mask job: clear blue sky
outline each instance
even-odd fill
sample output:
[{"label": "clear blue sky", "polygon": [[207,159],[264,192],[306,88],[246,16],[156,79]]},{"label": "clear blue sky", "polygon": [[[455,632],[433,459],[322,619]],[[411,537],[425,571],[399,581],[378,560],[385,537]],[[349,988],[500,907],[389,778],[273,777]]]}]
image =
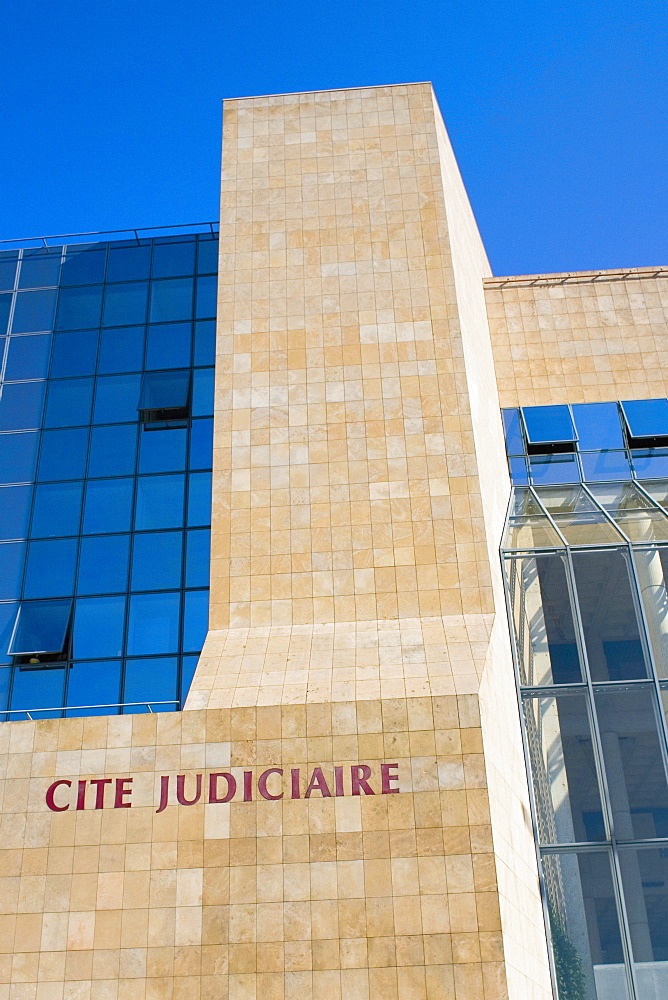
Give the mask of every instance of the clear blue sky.
[{"label": "clear blue sky", "polygon": [[504,274],[668,264],[668,125],[668,2],[662,0],[342,0],[6,0],[0,31],[0,99],[2,138],[0,161],[0,238],[200,221],[217,218],[221,99],[225,97],[427,80],[433,81],[495,274]]}]

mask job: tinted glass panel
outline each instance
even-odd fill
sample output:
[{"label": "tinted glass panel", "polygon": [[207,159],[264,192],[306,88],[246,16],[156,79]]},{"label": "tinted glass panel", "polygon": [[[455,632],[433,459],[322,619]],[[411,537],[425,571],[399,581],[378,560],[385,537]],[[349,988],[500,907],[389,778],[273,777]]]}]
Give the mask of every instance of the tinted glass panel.
[{"label": "tinted glass panel", "polygon": [[[90,705],[111,706],[120,704],[121,660],[104,660],[106,661],[77,662],[68,670],[67,706],[83,706]],[[68,715],[85,716],[115,714],[112,708],[91,708],[64,714]]]},{"label": "tinted glass panel", "polygon": [[86,378],[56,380],[50,383],[45,418],[45,427],[58,427],[88,424],[90,419],[94,379]]},{"label": "tinted glass panel", "polygon": [[548,406],[523,407],[522,411],[528,442],[534,444],[562,442],[572,442],[576,440],[575,432],[568,405],[551,405]]},{"label": "tinted glass panel", "polygon": [[193,416],[209,416],[213,415],[214,400],[214,368],[197,370],[193,376],[193,397],[192,412]]},{"label": "tinted glass panel", "polygon": [[8,651],[10,640],[13,634],[16,617],[19,607],[18,603],[0,603],[0,662],[9,662],[11,657]]},{"label": "tinted glass panel", "polygon": [[110,423],[128,421],[136,421],[138,417],[138,404],[141,378],[140,374],[124,374],[126,375],[105,376],[97,379],[94,412],[94,423]]},{"label": "tinted glass panel", "polygon": [[195,324],[195,337],[194,360],[194,365],[214,365],[215,361],[215,321],[201,321]]},{"label": "tinted glass panel", "polygon": [[[177,677],[177,659],[173,657],[162,657],[127,661],[124,690],[124,703],[147,702],[159,711],[174,711],[178,708]],[[147,703],[125,708],[123,714],[136,714],[149,711]],[[155,705],[154,702],[168,702],[169,704]]]},{"label": "tinted glass panel", "polygon": [[85,472],[89,432],[88,427],[74,429],[60,430],[48,430],[42,433],[42,437],[39,464],[39,473],[38,477],[41,481],[75,479],[83,478]]},{"label": "tinted glass panel", "polygon": [[616,403],[600,403],[578,404],[572,406],[572,410],[581,450],[619,449],[624,447],[619,410]]},{"label": "tinted glass panel", "polygon": [[142,380],[139,406],[140,410],[153,411],[185,408],[188,404],[191,377],[190,371],[184,370],[170,372],[153,372],[145,374]]},{"label": "tinted glass panel", "polygon": [[7,331],[12,300],[12,296],[7,294],[2,294],[0,297],[0,334],[4,335]]},{"label": "tinted glass panel", "polygon": [[105,249],[82,250],[68,246],[66,259],[63,265],[61,277],[61,285],[82,285],[100,282],[104,279],[106,254]]},{"label": "tinted glass panel", "polygon": [[192,473],[189,478],[188,509],[188,517],[187,522],[189,526],[207,525],[211,523],[211,473]]},{"label": "tinted glass panel", "polygon": [[664,678],[668,677],[668,549],[663,548],[634,549],[633,554],[649,637],[656,668],[660,677]]},{"label": "tinted glass panel", "polygon": [[28,598],[58,597],[72,595],[74,588],[74,580],[78,543],[76,539],[34,541],[29,543],[23,597]]},{"label": "tinted glass panel", "polygon": [[630,435],[634,438],[645,438],[659,436],[668,436],[668,399],[622,401],[621,406]]},{"label": "tinted glass panel", "polygon": [[208,625],[209,591],[205,590],[186,592],[185,597],[184,620],[184,630],[182,648],[185,652],[201,650],[206,636]]},{"label": "tinted glass panel", "polygon": [[153,282],[151,288],[150,322],[166,322],[172,320],[183,320],[191,318],[193,306],[193,278],[177,278]]},{"label": "tinted glass panel", "polygon": [[90,477],[120,476],[133,474],[135,470],[137,434],[137,425],[133,424],[117,425],[96,427],[92,428],[88,473]]},{"label": "tinted glass panel", "polygon": [[82,330],[80,331],[60,333],[54,336],[50,375],[55,378],[70,376],[81,376],[94,374],[95,369],[98,344],[98,330]]},{"label": "tinted glass panel", "polygon": [[159,369],[182,368],[190,364],[192,327],[191,323],[154,324],[148,328],[148,336],[146,354],[146,369]]},{"label": "tinted glass panel", "polygon": [[12,290],[14,287],[17,264],[17,257],[12,254],[0,253],[0,291]]},{"label": "tinted glass panel", "polygon": [[185,469],[186,457],[187,429],[183,428],[164,428],[157,430],[151,430],[143,429],[140,433],[140,448],[139,471],[145,473],[179,471]]},{"label": "tinted glass panel", "polygon": [[186,581],[186,587],[208,587],[209,583],[210,549],[210,532],[206,530],[188,531],[187,536]]},{"label": "tinted glass panel", "polygon": [[152,274],[154,278],[165,278],[174,276],[192,274],[195,261],[195,241],[186,242],[179,242],[155,243],[153,251],[153,257]]},{"label": "tinted glass panel", "polygon": [[130,282],[122,284],[109,285],[106,290],[103,315],[103,326],[118,326],[145,323],[148,291],[148,282]]},{"label": "tinted glass panel", "polygon": [[640,996],[654,997],[658,999],[665,990],[666,979],[662,968],[648,968],[644,963],[668,962],[668,853],[665,848],[619,850],[619,854],[626,907],[628,914],[634,962],[638,963],[635,972],[641,989]]},{"label": "tinted glass panel", "polygon": [[[61,711],[39,712],[39,707],[52,708],[62,704],[65,671],[63,667],[40,669],[20,668],[15,670],[12,689],[11,709],[26,709],[30,711],[30,716],[35,719],[41,718],[58,717]],[[11,719],[20,719],[21,715],[13,714]]]},{"label": "tinted glass panel", "polygon": [[509,455],[520,455],[524,453],[525,447],[520,421],[519,411],[516,407],[511,409],[503,409],[502,413],[506,442],[506,450]]},{"label": "tinted glass panel", "polygon": [[216,316],[217,276],[215,275],[197,278],[196,318],[201,319]]},{"label": "tinted glass panel", "polygon": [[30,511],[30,503],[32,495],[32,486],[23,486],[0,487],[0,540],[6,540],[26,538]]},{"label": "tinted glass panel", "polygon": [[198,259],[197,270],[201,274],[218,272],[218,240],[202,238],[198,240]]},{"label": "tinted glass panel", "polygon": [[119,656],[122,652],[125,618],[125,610],[126,598],[118,596],[110,597],[82,598],[76,601],[74,628],[74,643],[73,654],[76,659]]},{"label": "tinted glass panel", "polygon": [[141,476],[137,482],[137,501],[135,519],[135,529],[142,530],[181,527],[183,523],[184,509],[184,475],[164,475],[162,476]]},{"label": "tinted glass panel", "polygon": [[78,575],[77,590],[78,594],[99,594],[121,592],[127,591],[130,535],[100,535],[82,539]]},{"label": "tinted glass panel", "polygon": [[582,453],[580,457],[582,462],[584,480],[588,482],[599,482],[631,479],[631,472],[628,458],[625,451],[600,451],[589,453]]},{"label": "tinted glass panel", "polygon": [[58,310],[57,329],[81,329],[98,326],[100,320],[103,285],[94,285],[96,286],[65,288],[61,289]]},{"label": "tinted glass panel", "polygon": [[99,480],[91,481],[87,484],[83,528],[85,534],[97,534],[115,531],[128,531],[131,526],[134,480],[130,478],[122,479]]},{"label": "tinted glass panel", "polygon": [[175,652],[179,647],[180,593],[154,593],[133,595],[130,600],[130,612],[127,651],[128,655],[140,655]]},{"label": "tinted glass panel", "polygon": [[32,537],[53,537],[79,534],[83,486],[83,482],[62,482],[36,486],[31,532]]},{"label": "tinted glass panel", "polygon": [[580,481],[580,471],[576,456],[571,454],[553,454],[549,455],[532,456],[529,461],[530,471],[532,482],[536,485],[546,485],[568,483],[575,483]]},{"label": "tinted glass panel", "polygon": [[71,616],[72,600],[53,600],[51,601],[38,601],[25,603],[20,606],[16,627],[10,648],[12,655],[39,653],[59,653],[64,650],[67,632]]},{"label": "tinted glass panel", "polygon": [[57,294],[55,290],[26,291],[17,293],[12,324],[12,333],[27,333],[52,330]]},{"label": "tinted glass panel", "polygon": [[656,478],[660,479],[668,477],[668,449],[655,448],[650,450],[634,450],[632,453],[632,464],[635,476],[640,479],[645,478],[651,479]]},{"label": "tinted glass panel", "polygon": [[213,420],[207,418],[193,420],[191,427],[190,456],[190,468],[194,469],[211,468],[213,448]]},{"label": "tinted glass panel", "polygon": [[19,288],[39,288],[57,285],[59,280],[61,257],[61,250],[59,246],[56,250],[40,250],[36,251],[24,250],[19,279]]},{"label": "tinted glass panel", "polygon": [[33,428],[39,427],[41,420],[45,382],[6,383],[2,388],[2,394],[0,398],[0,430],[13,430]]},{"label": "tinted glass panel", "polygon": [[0,545],[0,600],[17,599],[20,595],[25,553],[25,542],[5,542]]},{"label": "tinted glass panel", "polygon": [[51,336],[47,334],[41,335],[11,337],[8,342],[9,346],[4,377],[6,381],[27,379],[44,378],[48,370],[51,341]]},{"label": "tinted glass panel", "polygon": [[98,362],[98,372],[103,373],[128,372],[141,370],[144,348],[144,340],[145,328],[141,326],[129,327],[102,331],[100,341],[100,350]]},{"label": "tinted glass panel", "polygon": [[196,654],[182,657],[181,690],[181,703],[183,704],[189,692],[197,665],[200,656]]},{"label": "tinted glass panel", "polygon": [[110,282],[133,280],[148,278],[149,274],[151,251],[150,245],[142,245],[138,246],[114,247],[109,248],[106,280]]},{"label": "tinted glass panel", "polygon": [[181,532],[157,532],[159,533],[136,534],[134,540],[132,567],[131,589],[136,591],[160,589],[175,589],[181,586],[183,544],[183,536]]}]

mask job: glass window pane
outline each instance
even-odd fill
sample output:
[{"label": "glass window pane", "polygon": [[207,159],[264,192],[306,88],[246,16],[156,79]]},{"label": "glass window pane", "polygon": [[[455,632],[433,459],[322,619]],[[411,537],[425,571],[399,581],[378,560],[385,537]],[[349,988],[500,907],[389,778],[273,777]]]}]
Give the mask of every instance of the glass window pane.
[{"label": "glass window pane", "polygon": [[624,447],[618,404],[610,401],[609,403],[597,403],[577,404],[572,406],[572,410],[581,450],[598,450],[619,449]]},{"label": "glass window pane", "polygon": [[4,335],[7,331],[12,299],[11,294],[0,294],[0,334]]},{"label": "glass window pane", "polygon": [[183,368],[190,365],[191,355],[192,323],[188,323],[155,324],[148,328],[148,333],[145,368],[150,369],[158,369]]},{"label": "glass window pane", "polygon": [[217,274],[205,277],[198,277],[197,282],[196,317],[199,319],[216,316],[217,282]]},{"label": "glass window pane", "polygon": [[110,373],[140,371],[143,365],[145,326],[132,326],[128,327],[102,331],[100,339],[100,350],[98,362],[98,373]]},{"label": "glass window pane", "polygon": [[215,322],[211,320],[198,321],[195,325],[195,337],[194,364],[197,366],[210,365],[215,365]]},{"label": "glass window pane", "polygon": [[55,380],[50,382],[45,419],[45,427],[58,427],[88,424],[90,420],[93,388],[93,378],[78,378],[72,379]]},{"label": "glass window pane", "polygon": [[214,408],[214,368],[199,369],[193,373],[193,399],[192,412],[193,416],[212,416]]},{"label": "glass window pane", "polygon": [[95,427],[92,430],[88,475],[94,477],[121,476],[134,474],[136,458],[137,438],[137,425],[133,424],[115,425]]},{"label": "glass window pane", "polygon": [[128,655],[144,655],[174,652],[178,651],[179,639],[180,593],[154,593],[133,595],[130,599],[130,612],[127,648]]},{"label": "glass window pane", "polygon": [[619,544],[624,538],[580,485],[574,486],[546,487],[537,490],[539,498],[555,522],[558,529],[571,545]]},{"label": "glass window pane", "polygon": [[187,370],[176,370],[169,372],[150,372],[145,374],[142,380],[139,407],[140,411],[155,412],[185,409],[188,405],[190,392],[191,373]]},{"label": "glass window pane", "polygon": [[562,985],[560,1000],[613,1000],[628,1000],[629,996],[617,905],[608,851],[546,855],[542,860],[547,897],[553,953],[557,979]]},{"label": "glass window pane", "polygon": [[211,468],[213,455],[213,420],[209,418],[193,420],[191,426],[190,453],[190,469],[204,469]]},{"label": "glass window pane", "polygon": [[620,480],[627,480],[631,478],[631,472],[628,458],[625,451],[601,451],[590,453],[581,453],[584,478],[586,482],[596,482]]},{"label": "glass window pane", "polygon": [[184,506],[184,475],[141,476],[137,482],[137,501],[135,517],[135,530],[149,530],[165,528],[179,528],[183,526]]},{"label": "glass window pane", "polygon": [[52,330],[54,317],[57,291],[54,289],[48,290],[17,292],[12,327],[12,333],[28,333]]},{"label": "glass window pane", "polygon": [[78,247],[67,247],[66,258],[62,268],[61,285],[81,285],[97,283],[104,280],[106,253],[105,248],[85,249]]},{"label": "glass window pane", "polygon": [[184,626],[182,648],[184,652],[200,652],[204,644],[208,628],[209,590],[198,590],[185,592]]},{"label": "glass window pane", "polygon": [[154,243],[152,274],[154,278],[166,278],[175,276],[192,274],[194,270],[195,248],[195,241],[181,241],[177,242]]},{"label": "glass window pane", "polygon": [[568,588],[565,556],[557,553],[513,558],[505,561],[512,612],[521,684],[531,686],[578,682],[582,680],[571,604]]},{"label": "glass window pane", "polygon": [[45,381],[35,382],[11,383],[3,385],[0,400],[0,430],[15,430],[33,428],[39,428],[41,420],[45,385]]},{"label": "glass window pane", "polygon": [[[9,703],[9,689],[12,671],[9,667],[5,667],[0,670],[0,714],[4,712]],[[12,717],[1,714],[0,715],[0,721],[7,721]]]},{"label": "glass window pane", "polygon": [[662,479],[668,477],[668,449],[664,448],[654,448],[647,450],[634,450],[631,455],[634,474],[638,479]]},{"label": "glass window pane", "polygon": [[668,789],[659,735],[657,730],[658,714],[656,710],[654,688],[636,685],[622,685],[613,690],[595,690],[595,700],[613,818],[615,836],[620,840],[640,839],[665,835],[657,833],[653,823],[653,809],[664,815],[668,809]]},{"label": "glass window pane", "polygon": [[8,253],[4,252],[0,252],[0,291],[11,291],[14,287],[17,262],[17,255],[13,252]]},{"label": "glass window pane", "polygon": [[111,282],[137,280],[148,278],[150,265],[151,247],[148,243],[143,245],[120,247],[109,247],[106,281]]},{"label": "glass window pane", "polygon": [[526,457],[509,458],[509,467],[511,482],[514,485],[519,486],[528,485],[529,481]]},{"label": "glass window pane", "polygon": [[[139,714],[149,712],[148,703],[155,712],[174,711],[178,708],[177,680],[178,664],[176,657],[160,657],[126,661],[124,688],[124,703],[128,705],[123,714]],[[169,704],[156,704],[160,702],[166,702]]]},{"label": "glass window pane", "polygon": [[663,678],[668,678],[668,587],[667,583],[668,559],[668,549],[655,547],[644,549],[634,548],[633,554],[649,637],[655,663],[659,676]]},{"label": "glass window pane", "polygon": [[18,598],[20,594],[24,563],[25,547],[25,542],[5,542],[0,545],[0,600],[9,600]]},{"label": "glass window pane", "polygon": [[71,332],[59,333],[54,336],[50,375],[54,378],[89,375],[93,374],[95,370],[98,342],[98,330],[82,330]]},{"label": "glass window pane", "polygon": [[83,486],[83,482],[60,482],[36,486],[31,531],[31,537],[50,537],[79,534]]},{"label": "glass window pane", "polygon": [[506,450],[509,455],[522,455],[525,451],[525,446],[520,423],[519,408],[509,408],[507,409],[502,409],[502,416],[504,427],[506,443]]},{"label": "glass window pane", "polygon": [[586,696],[583,692],[561,692],[549,697],[525,697],[523,704],[532,779],[536,798],[536,813],[540,842],[546,844],[607,840],[595,763],[592,736]]},{"label": "glass window pane", "polygon": [[193,278],[177,278],[152,282],[151,291],[150,322],[165,322],[190,319],[192,315],[193,303]]},{"label": "glass window pane", "polygon": [[571,416],[569,407],[563,403],[558,405],[522,407],[521,411],[529,444],[544,444],[563,442],[573,442],[577,439]]},{"label": "glass window pane", "polygon": [[119,326],[144,323],[146,319],[146,313],[148,290],[148,282],[130,282],[126,283],[108,285],[106,289],[103,316],[103,326]]},{"label": "glass window pane", "polygon": [[622,401],[621,406],[629,433],[632,438],[650,438],[668,436],[668,399]]},{"label": "glass window pane", "polygon": [[61,288],[58,309],[56,329],[61,330],[90,328],[99,326],[101,310],[103,285],[94,285],[85,287]]},{"label": "glass window pane", "polygon": [[72,607],[72,600],[54,600],[50,601],[36,601],[24,603],[20,606],[16,627],[9,651],[14,655],[26,655],[36,653],[58,654],[64,651],[68,627],[70,622]]},{"label": "glass window pane", "polygon": [[70,596],[74,590],[74,580],[78,543],[77,539],[36,540],[29,543],[23,594],[24,598],[36,598]]},{"label": "glass window pane", "polygon": [[218,269],[218,240],[213,238],[209,239],[200,237],[198,241],[198,258],[197,269],[200,274],[212,273],[216,273]]},{"label": "glass window pane", "polygon": [[0,483],[18,483],[30,481],[34,478],[38,442],[39,436],[37,432],[28,433],[0,434]]},{"label": "glass window pane", "polygon": [[179,471],[185,468],[186,458],[187,428],[171,428],[165,427],[160,429],[143,429],[140,433],[140,448],[139,471],[143,473],[149,473]]},{"label": "glass window pane", "polygon": [[[63,667],[51,668],[15,668],[10,709],[24,709],[30,711],[30,715],[34,719],[57,717],[61,715],[60,711],[36,711],[41,708],[52,708],[62,705],[65,671]],[[9,717],[15,720],[22,718],[18,713]]]},{"label": "glass window pane", "polygon": [[197,530],[187,532],[186,577],[186,587],[208,587],[210,574],[210,530]]},{"label": "glass window pane", "polygon": [[0,663],[6,663],[11,661],[11,656],[8,651],[10,641],[14,632],[14,627],[19,605],[18,603],[0,603]]},{"label": "glass window pane", "polygon": [[211,473],[202,472],[189,475],[188,514],[187,522],[190,527],[211,524],[211,512],[212,486]]},{"label": "glass window pane", "polygon": [[6,381],[41,378],[45,377],[48,369],[51,340],[51,334],[30,336],[12,336],[9,340],[9,346],[4,377]]},{"label": "glass window pane", "polygon": [[77,587],[77,594],[99,594],[121,592],[127,591],[130,535],[100,535],[82,538]]},{"label": "glass window pane", "polygon": [[46,430],[42,434],[38,477],[40,481],[75,479],[83,478],[85,471],[89,433],[89,428],[81,428],[61,430]]},{"label": "glass window pane", "polygon": [[[75,662],[68,672],[67,697],[66,702],[67,706],[83,706],[87,705],[116,706],[120,704],[121,670],[121,660],[104,660],[106,661]],[[70,717],[75,716],[80,717],[117,714],[110,706],[101,708],[80,709],[64,713]]]},{"label": "glass window pane", "polygon": [[141,378],[141,374],[126,374],[122,375],[105,376],[97,378],[94,413],[94,423],[108,423],[128,421],[136,421],[138,417],[138,406]]},{"label": "glass window pane", "polygon": [[181,586],[182,566],[183,534],[179,532],[137,533],[134,538],[131,585],[133,591],[164,589],[174,589]]},{"label": "glass window pane", "polygon": [[184,704],[190,689],[199,659],[199,654],[190,654],[182,657],[181,688],[181,704]]},{"label": "glass window pane", "polygon": [[80,598],[76,602],[73,643],[73,654],[75,659],[82,659],[102,657],[115,657],[121,655],[124,635],[126,597],[112,596],[110,597]]},{"label": "glass window pane", "polygon": [[59,280],[61,260],[61,247],[50,249],[24,250],[19,277],[19,288],[40,288],[57,285]]},{"label": "glass window pane", "polygon": [[32,487],[28,485],[21,486],[9,486],[0,488],[0,540],[8,540],[25,538],[27,533],[32,493]]},{"label": "glass window pane", "polygon": [[529,464],[532,482],[537,486],[544,485],[576,483],[580,481],[580,471],[576,455],[570,454],[557,454],[547,455],[535,455],[530,457]]},{"label": "glass window pane", "polygon": [[574,552],[572,556],[578,600],[590,670],[593,680],[620,680],[647,677],[647,672],[629,574],[629,569],[625,553],[620,550],[610,549],[593,552]]},{"label": "glass window pane", "polygon": [[131,526],[134,479],[125,479],[96,480],[87,482],[83,529],[85,534],[97,534],[129,530]]},{"label": "glass window pane", "polygon": [[619,850],[620,866],[639,997],[660,1000],[668,994],[668,851],[664,848],[633,849],[628,848]]}]

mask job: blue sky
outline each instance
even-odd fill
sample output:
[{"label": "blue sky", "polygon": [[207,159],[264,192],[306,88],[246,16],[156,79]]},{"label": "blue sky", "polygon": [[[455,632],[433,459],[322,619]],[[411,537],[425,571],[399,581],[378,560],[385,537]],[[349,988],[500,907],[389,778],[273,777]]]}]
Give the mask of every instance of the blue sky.
[{"label": "blue sky", "polygon": [[0,161],[0,239],[217,219],[221,99],[225,97],[426,80],[433,81],[495,274],[507,274],[668,264],[668,129],[666,125],[668,10],[665,0],[532,0],[309,0],[9,0],[3,7],[0,41],[0,117],[3,139]]}]

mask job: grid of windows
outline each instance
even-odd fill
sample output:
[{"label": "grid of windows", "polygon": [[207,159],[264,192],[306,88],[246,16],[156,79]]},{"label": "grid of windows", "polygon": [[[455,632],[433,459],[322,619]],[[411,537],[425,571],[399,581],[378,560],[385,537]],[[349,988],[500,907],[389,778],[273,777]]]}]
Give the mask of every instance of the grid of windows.
[{"label": "grid of windows", "polygon": [[[43,717],[177,709],[185,698],[206,631],[208,602],[217,239],[212,233],[0,253],[0,718]],[[146,410],[142,396],[159,383],[161,408]]]}]

